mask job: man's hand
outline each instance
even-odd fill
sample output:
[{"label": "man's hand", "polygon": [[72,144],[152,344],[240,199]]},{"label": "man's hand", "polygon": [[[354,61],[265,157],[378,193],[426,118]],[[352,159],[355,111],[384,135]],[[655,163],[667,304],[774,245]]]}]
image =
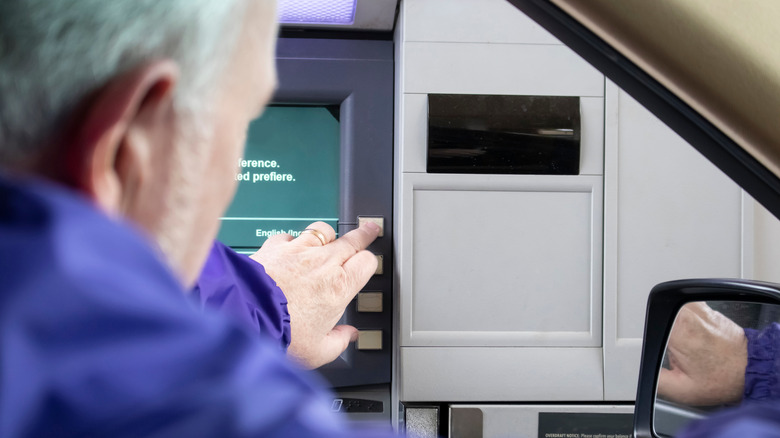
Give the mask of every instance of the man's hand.
[{"label": "man's hand", "polygon": [[722,314],[712,309],[703,302],[688,303],[681,308],[671,333],[667,348],[670,369],[661,369],[659,377],[658,394],[669,400],[694,406],[707,406],[735,402],[741,400],[743,394],[747,361],[747,340],[741,327]]},{"label": "man's hand", "polygon": [[306,368],[315,368],[335,360],[347,347],[350,342],[357,339],[357,329],[347,325],[336,326],[346,307],[376,271],[377,263],[375,256],[365,249],[378,235],[379,227],[372,223],[365,224],[336,240],[333,228],[323,222],[317,222],[307,227],[318,232],[306,232],[295,238],[285,234],[270,237],[260,249],[250,257],[261,263],[287,297],[291,323],[291,342],[287,353]]}]

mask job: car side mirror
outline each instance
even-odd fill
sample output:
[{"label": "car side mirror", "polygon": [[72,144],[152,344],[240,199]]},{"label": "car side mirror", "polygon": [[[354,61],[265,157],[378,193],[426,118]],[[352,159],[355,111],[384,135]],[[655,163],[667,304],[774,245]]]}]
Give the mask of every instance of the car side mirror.
[{"label": "car side mirror", "polygon": [[708,417],[719,411],[740,405],[744,396],[768,401],[765,379],[777,381],[776,364],[767,364],[761,372],[772,374],[763,376],[751,372],[746,381],[745,374],[748,358],[748,338],[752,349],[763,344],[780,342],[780,285],[736,279],[700,279],[665,282],[653,288],[648,299],[645,328],[634,420],[634,434],[635,438],[668,437],[674,436],[692,421]]}]

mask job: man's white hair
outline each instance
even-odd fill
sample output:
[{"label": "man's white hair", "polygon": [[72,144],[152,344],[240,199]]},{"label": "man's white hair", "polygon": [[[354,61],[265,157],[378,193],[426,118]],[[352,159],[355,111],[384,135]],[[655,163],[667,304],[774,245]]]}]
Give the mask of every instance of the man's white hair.
[{"label": "man's white hair", "polygon": [[68,117],[82,101],[116,75],[149,60],[170,57],[180,65],[181,76],[173,97],[177,110],[194,113],[203,105],[221,70],[227,63],[240,31],[246,0],[0,0],[0,166],[20,165],[46,151],[55,135],[63,129]]}]

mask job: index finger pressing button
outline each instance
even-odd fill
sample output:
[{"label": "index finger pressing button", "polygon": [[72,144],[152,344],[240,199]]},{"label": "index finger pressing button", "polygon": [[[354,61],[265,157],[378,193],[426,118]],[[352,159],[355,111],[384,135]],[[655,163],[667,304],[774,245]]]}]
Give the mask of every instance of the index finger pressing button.
[{"label": "index finger pressing button", "polygon": [[384,217],[362,216],[358,216],[358,225],[361,226],[366,223],[370,222],[377,225],[379,228],[379,232],[377,237],[384,237]]},{"label": "index finger pressing button", "polygon": [[337,253],[342,262],[348,260],[356,254],[365,249],[376,239],[379,229],[374,223],[368,223],[343,235],[328,246]]}]

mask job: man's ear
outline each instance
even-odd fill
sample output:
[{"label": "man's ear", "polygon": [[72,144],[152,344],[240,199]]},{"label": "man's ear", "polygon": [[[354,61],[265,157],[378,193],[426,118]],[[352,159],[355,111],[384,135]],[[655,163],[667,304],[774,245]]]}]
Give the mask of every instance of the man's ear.
[{"label": "man's ear", "polygon": [[100,208],[111,214],[117,213],[132,197],[152,171],[154,146],[147,131],[153,131],[161,126],[171,126],[173,113],[173,92],[179,76],[178,66],[172,60],[161,60],[141,65],[113,78],[93,96],[70,131],[72,135],[65,164],[64,177],[93,199]]}]

